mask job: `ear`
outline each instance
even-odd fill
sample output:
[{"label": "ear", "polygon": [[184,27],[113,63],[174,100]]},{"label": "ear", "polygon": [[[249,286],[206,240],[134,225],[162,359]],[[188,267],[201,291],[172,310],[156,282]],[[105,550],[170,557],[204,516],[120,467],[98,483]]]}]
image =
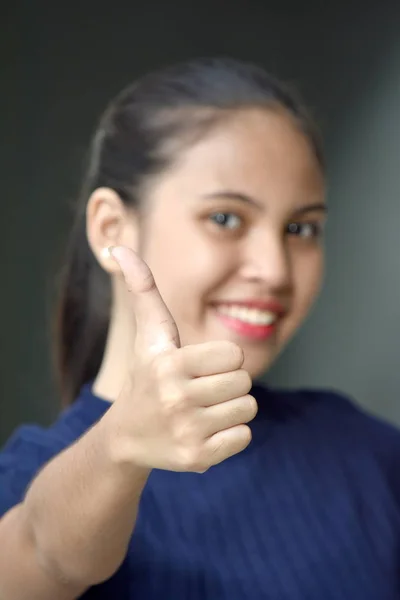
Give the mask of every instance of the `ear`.
[{"label": "ear", "polygon": [[138,222],[136,212],[131,208],[126,206],[118,194],[113,190],[109,188],[97,188],[91,195],[88,201],[86,211],[86,231],[89,244],[100,265],[109,273],[119,272],[118,265],[104,249],[113,246],[123,245],[137,251],[138,247]]}]

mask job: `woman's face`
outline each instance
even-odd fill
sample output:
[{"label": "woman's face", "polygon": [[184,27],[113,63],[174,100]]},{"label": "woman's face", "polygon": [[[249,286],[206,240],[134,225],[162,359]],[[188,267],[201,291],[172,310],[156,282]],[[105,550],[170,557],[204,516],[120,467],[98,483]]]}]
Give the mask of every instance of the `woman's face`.
[{"label": "woman's face", "polygon": [[303,321],[315,299],[320,287],[323,270],[323,251],[321,235],[325,214],[323,178],[309,141],[284,111],[254,109],[239,111],[212,129],[202,140],[183,152],[171,168],[159,178],[149,193],[149,208],[142,224],[141,241],[141,255],[151,268],[160,291],[178,326],[182,345],[225,339],[241,345],[245,355],[244,366],[254,378],[267,369]]}]

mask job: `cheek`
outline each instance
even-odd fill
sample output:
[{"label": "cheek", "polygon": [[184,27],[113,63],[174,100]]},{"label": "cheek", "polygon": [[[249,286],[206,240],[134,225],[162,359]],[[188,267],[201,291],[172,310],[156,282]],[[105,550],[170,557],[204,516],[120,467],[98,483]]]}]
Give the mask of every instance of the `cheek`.
[{"label": "cheek", "polygon": [[323,252],[319,250],[312,254],[297,256],[292,265],[293,298],[292,309],[287,319],[284,323],[280,336],[280,342],[283,347],[290,340],[297,329],[302,325],[314,303],[319,293],[323,277],[324,263]]},{"label": "cheek", "polygon": [[294,273],[295,303],[294,310],[304,316],[312,306],[318,295],[323,281],[324,265],[324,257],[322,249],[317,249],[311,253],[299,257],[295,266]]},{"label": "cheek", "polygon": [[144,247],[142,256],[151,268],[161,294],[177,322],[188,319],[192,321],[201,313],[205,301],[215,298],[217,288],[222,284],[227,275],[229,261],[231,260],[232,253],[225,254],[223,250],[206,239],[193,229],[189,231],[187,227],[180,230],[178,235],[154,235]]}]

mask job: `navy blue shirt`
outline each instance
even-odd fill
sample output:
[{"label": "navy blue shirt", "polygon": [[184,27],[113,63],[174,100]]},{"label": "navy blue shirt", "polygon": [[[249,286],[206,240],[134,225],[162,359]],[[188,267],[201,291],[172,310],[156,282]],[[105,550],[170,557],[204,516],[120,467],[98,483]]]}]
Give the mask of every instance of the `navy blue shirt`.
[{"label": "navy blue shirt", "polygon": [[[259,403],[259,412],[252,424],[253,440],[245,451],[212,468],[204,474],[178,473],[156,470],[152,472],[143,493],[136,526],[127,556],[120,570],[106,583],[94,587],[84,594],[84,599],[153,600],[233,600],[247,598],[255,600],[392,600],[400,598],[400,433],[394,428],[364,413],[343,397],[331,392],[315,391],[273,391],[256,385],[252,391]],[[90,386],[85,386],[75,403],[48,429],[26,425],[17,430],[0,454],[0,514],[20,501],[33,477],[46,462],[81,435],[103,415],[110,404],[92,394]]]}]

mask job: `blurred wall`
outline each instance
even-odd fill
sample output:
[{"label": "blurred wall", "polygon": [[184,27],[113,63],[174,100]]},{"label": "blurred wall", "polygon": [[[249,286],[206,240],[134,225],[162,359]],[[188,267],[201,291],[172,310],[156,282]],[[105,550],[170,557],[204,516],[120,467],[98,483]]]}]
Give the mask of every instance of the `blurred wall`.
[{"label": "blurred wall", "polygon": [[205,1],[195,4],[180,0],[168,2],[150,0],[144,4],[84,3],[77,5],[43,2],[13,4],[0,10],[1,111],[0,154],[1,183],[0,218],[1,267],[0,424],[0,443],[22,421],[50,422],[60,406],[51,373],[48,327],[55,271],[70,221],[69,204],[77,192],[88,142],[104,105],[123,86],[142,72],[176,60],[203,55],[219,54],[254,60],[298,86],[319,118],[326,140],[330,182],[330,225],[328,229],[328,275],[321,301],[304,328],[269,375],[270,382],[282,385],[320,385],[338,388],[350,394],[369,409],[400,424],[399,384],[400,278],[397,224],[400,218],[400,40],[397,33],[400,22],[400,3],[383,0],[376,9],[360,1],[272,3],[252,0],[232,2]]}]

